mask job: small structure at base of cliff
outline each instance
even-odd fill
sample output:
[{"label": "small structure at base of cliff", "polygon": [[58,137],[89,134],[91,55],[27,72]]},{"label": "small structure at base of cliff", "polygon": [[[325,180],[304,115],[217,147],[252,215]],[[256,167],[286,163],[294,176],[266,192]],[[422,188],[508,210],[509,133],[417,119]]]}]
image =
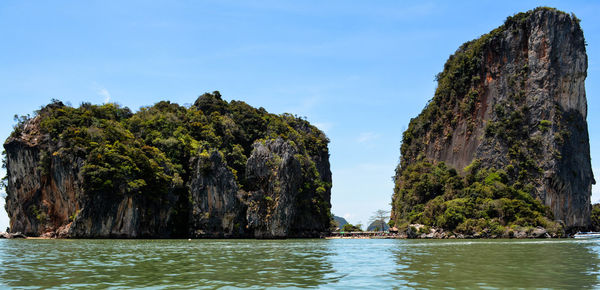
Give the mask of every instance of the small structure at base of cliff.
[{"label": "small structure at base of cliff", "polygon": [[478,39],[465,43],[447,61],[442,72],[437,76],[438,86],[434,96],[420,115],[411,120],[409,127],[403,134],[400,163],[396,171],[393,201],[392,221],[399,227],[418,223],[466,234],[488,231],[498,236],[516,227],[544,227],[551,232],[590,226],[590,207],[591,186],[595,183],[591,167],[589,141],[586,119],[587,107],[584,82],[586,77],[587,59],[583,34],[577,17],[549,8],[538,8],[508,18],[503,25]]},{"label": "small structure at base of cliff", "polygon": [[329,230],[331,221],[330,206],[331,173],[329,166],[328,140],[324,133],[303,119],[287,114],[279,115],[269,114],[262,108],[256,109],[240,101],[224,102],[218,92],[203,95],[189,108],[163,101],[134,113],[115,104],[93,105],[86,103],[75,109],[56,100],[39,110],[33,118],[22,118],[5,144],[7,176],[6,209],[10,219],[10,230],[32,236],[87,238],[244,238],[316,237]]}]

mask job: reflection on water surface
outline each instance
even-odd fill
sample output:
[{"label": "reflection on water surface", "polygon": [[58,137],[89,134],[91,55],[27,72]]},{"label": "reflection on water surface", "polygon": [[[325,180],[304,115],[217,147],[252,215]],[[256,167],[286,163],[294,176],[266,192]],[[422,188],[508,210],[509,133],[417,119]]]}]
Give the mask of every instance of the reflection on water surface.
[{"label": "reflection on water surface", "polygon": [[314,287],[337,288],[359,287],[390,288],[488,287],[495,288],[599,288],[600,241],[550,240],[278,240],[19,240],[0,240],[0,285],[12,287],[57,287],[66,288],[99,287],[213,288],[222,286],[260,288],[269,287]]}]

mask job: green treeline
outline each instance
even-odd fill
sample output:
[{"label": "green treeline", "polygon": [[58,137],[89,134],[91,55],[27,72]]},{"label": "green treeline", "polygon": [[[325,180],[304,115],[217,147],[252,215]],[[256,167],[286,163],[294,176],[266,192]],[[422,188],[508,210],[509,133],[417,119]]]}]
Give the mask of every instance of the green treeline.
[{"label": "green treeline", "polygon": [[426,162],[420,162],[410,165],[396,178],[395,191],[393,202],[396,218],[390,222],[401,229],[406,228],[411,224],[417,223],[465,234],[479,233],[486,230],[489,235],[502,235],[520,227],[533,227],[540,226],[545,228],[552,233],[560,234],[561,226],[551,219],[552,214],[548,207],[544,206],[527,192],[510,182],[507,174],[504,170],[484,169],[478,160],[465,168],[465,176],[460,176],[455,169],[447,167],[443,162],[433,164]]},{"label": "green treeline", "polygon": [[[82,104],[77,108],[67,106],[56,100],[36,112],[36,117],[31,119],[21,118],[12,136],[18,137],[24,130],[24,126],[31,120],[39,120],[39,129],[50,145],[41,153],[39,167],[43,175],[51,174],[51,160],[56,157],[73,160],[84,160],[82,172],[86,194],[141,194],[152,198],[168,192],[174,192],[184,195],[188,194],[187,184],[191,177],[193,160],[199,160],[198,164],[205,164],[210,168],[209,155],[216,150],[221,154],[228,167],[234,174],[240,189],[251,190],[253,185],[248,183],[245,174],[246,162],[253,149],[252,143],[278,138],[290,141],[297,150],[297,158],[301,161],[305,180],[300,191],[323,193],[332,185],[320,181],[319,173],[311,156],[323,156],[328,159],[328,140],[324,133],[303,119],[289,114],[277,115],[268,113],[264,108],[256,109],[241,101],[223,101],[219,92],[202,94],[190,108],[164,101],[132,113],[130,109],[111,103],[102,105]],[[315,200],[313,205],[324,207],[318,211],[328,216],[328,200]]]}]

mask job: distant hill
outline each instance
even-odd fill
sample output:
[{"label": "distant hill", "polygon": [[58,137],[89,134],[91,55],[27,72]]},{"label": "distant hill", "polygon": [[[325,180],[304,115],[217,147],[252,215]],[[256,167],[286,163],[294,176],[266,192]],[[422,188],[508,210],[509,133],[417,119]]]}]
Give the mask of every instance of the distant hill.
[{"label": "distant hill", "polygon": [[[389,230],[389,226],[388,225],[385,221],[380,220],[372,222],[367,228],[367,231],[381,231],[381,230],[385,231]],[[383,229],[381,229],[381,228],[383,224]]]},{"label": "distant hill", "polygon": [[336,223],[338,228],[342,228],[345,224],[348,224],[347,220],[344,219],[346,218],[335,216],[333,217],[335,222]]}]

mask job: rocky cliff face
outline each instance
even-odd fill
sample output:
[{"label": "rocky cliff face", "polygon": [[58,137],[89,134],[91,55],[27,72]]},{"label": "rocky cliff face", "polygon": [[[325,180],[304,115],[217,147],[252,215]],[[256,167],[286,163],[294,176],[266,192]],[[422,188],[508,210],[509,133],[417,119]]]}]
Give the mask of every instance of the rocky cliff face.
[{"label": "rocky cliff face", "polygon": [[192,200],[191,204],[192,208],[191,213],[192,235],[195,237],[233,237],[242,236],[245,229],[241,228],[245,223],[244,214],[248,208],[241,202],[241,195],[244,193],[240,190],[233,174],[227,167],[223,158],[218,151],[212,151],[208,159],[199,159],[195,165],[193,176],[190,185],[190,191]]},{"label": "rocky cliff face", "polygon": [[224,103],[217,93],[200,96],[195,107],[188,109],[169,103],[160,103],[135,114],[111,104],[102,106],[83,105],[76,110],[56,101],[39,111],[36,116],[19,124],[5,143],[7,175],[6,209],[9,216],[11,232],[22,232],[29,236],[88,238],[208,237],[213,238],[255,237],[260,238],[315,237],[327,231],[330,224],[330,198],[331,174],[328,161],[327,140],[323,133],[303,120],[287,115],[277,116],[252,108],[241,102]]},{"label": "rocky cliff face", "polygon": [[39,117],[23,125],[23,130],[18,138],[9,138],[4,146],[6,151],[7,183],[6,209],[11,221],[10,229],[17,229],[11,232],[21,232],[27,235],[38,235],[58,228],[65,225],[65,221],[69,221],[71,216],[81,208],[81,203],[78,197],[81,193],[82,182],[78,173],[82,165],[82,160],[75,158],[61,158],[57,156],[48,157],[44,159],[50,159],[50,164],[42,164],[41,157],[44,151],[41,144],[46,141],[39,131]]},{"label": "rocky cliff face", "polygon": [[[200,159],[196,165],[190,186],[192,201],[191,219],[193,224],[191,235],[197,237],[237,237],[250,236],[261,238],[314,237],[328,230],[325,223],[328,219],[328,215],[318,211],[314,212],[310,209],[318,209],[313,203],[318,200],[330,200],[330,192],[324,188],[314,190],[305,187],[311,177],[304,171],[312,169],[302,164],[303,159],[294,144],[279,138],[272,140],[254,142],[252,152],[246,163],[247,187],[240,189],[233,174],[226,166],[218,151],[213,151],[207,160]],[[329,164],[321,164],[318,159],[315,166],[324,168],[323,180],[331,183],[331,174],[328,169]]]},{"label": "rocky cliff face", "polygon": [[420,115],[412,120],[403,138],[401,163],[397,170],[397,179],[405,168],[420,161],[444,162],[462,174],[463,168],[477,160],[485,168],[501,169],[507,174],[509,182],[516,185],[550,208],[554,219],[562,221],[569,227],[587,227],[590,222],[590,207],[591,185],[595,182],[591,168],[589,142],[586,119],[587,107],[584,81],[586,77],[587,59],[583,33],[575,16],[549,8],[539,8],[508,18],[502,26],[476,40],[464,44],[451,56],[438,76],[438,87],[434,97]]}]

